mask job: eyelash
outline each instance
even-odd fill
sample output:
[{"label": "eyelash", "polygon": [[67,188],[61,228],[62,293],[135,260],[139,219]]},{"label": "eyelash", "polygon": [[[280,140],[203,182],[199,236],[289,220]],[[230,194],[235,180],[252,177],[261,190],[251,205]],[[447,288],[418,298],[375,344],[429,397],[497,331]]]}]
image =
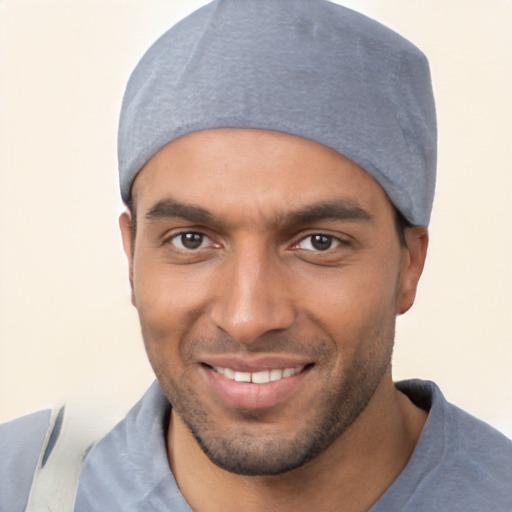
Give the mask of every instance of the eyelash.
[{"label": "eyelash", "polygon": [[[309,234],[301,238],[293,247],[293,249],[302,250],[320,253],[329,251],[335,249],[340,246],[345,246],[349,245],[349,242],[333,235],[325,233],[318,232]],[[199,231],[184,231],[171,235],[163,242],[173,244],[178,250],[189,252],[194,252],[200,249],[204,249],[203,245],[210,237],[204,233]],[[194,245],[194,241],[192,237],[200,237],[199,244],[195,247],[186,247],[183,242],[186,236],[191,238],[192,245]],[[313,241],[315,237],[317,238],[316,243],[323,243],[328,246],[323,248],[315,247],[315,242]],[[301,244],[309,239],[310,248],[299,247]],[[215,246],[219,244],[211,244]]]},{"label": "eyelash", "polygon": [[[201,247],[206,240],[211,238],[206,234],[199,231],[182,231],[171,236],[164,240],[164,243],[169,243],[176,246],[175,241],[179,240],[181,247],[176,247],[180,250],[193,252],[199,249],[201,249],[204,247]],[[192,247],[185,247],[183,243],[183,237],[187,236],[196,236],[201,237],[200,244],[196,247],[190,248]]]},{"label": "eyelash", "polygon": [[[295,247],[299,250],[304,250],[321,253],[322,252],[327,252],[341,246],[350,244],[348,242],[340,238],[333,235],[319,232],[320,233],[312,233],[305,236],[297,243]],[[304,247],[300,247],[300,244],[308,240],[311,247],[306,249]],[[328,247],[319,248],[321,247],[315,247],[315,242],[319,244],[325,243]]]}]

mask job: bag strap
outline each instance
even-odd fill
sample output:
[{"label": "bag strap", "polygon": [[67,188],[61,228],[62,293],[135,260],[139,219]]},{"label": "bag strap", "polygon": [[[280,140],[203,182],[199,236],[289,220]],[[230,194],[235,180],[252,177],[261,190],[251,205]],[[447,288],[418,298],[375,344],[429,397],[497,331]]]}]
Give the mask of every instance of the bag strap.
[{"label": "bag strap", "polygon": [[83,415],[72,414],[67,405],[63,405],[53,410],[46,435],[36,468],[27,505],[25,512],[73,512],[79,476],[84,459],[89,450],[100,435],[97,429],[88,428],[84,421]]}]

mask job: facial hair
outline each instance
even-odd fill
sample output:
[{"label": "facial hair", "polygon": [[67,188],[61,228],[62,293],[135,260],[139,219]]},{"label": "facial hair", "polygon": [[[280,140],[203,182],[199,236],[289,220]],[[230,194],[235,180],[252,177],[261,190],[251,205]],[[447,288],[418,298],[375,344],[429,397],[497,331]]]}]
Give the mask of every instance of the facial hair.
[{"label": "facial hair", "polygon": [[[363,330],[364,342],[354,344],[357,348],[351,365],[345,367],[334,376],[335,368],[330,363],[336,355],[336,345],[327,339],[321,339],[284,342],[271,340],[259,349],[263,352],[278,351],[276,347],[294,346],[296,352],[301,347],[314,347],[314,359],[328,377],[328,385],[321,388],[315,401],[308,412],[297,419],[297,428],[292,434],[277,430],[272,433],[265,426],[264,412],[251,410],[243,411],[243,421],[238,423],[236,428],[220,428],[207,412],[200,397],[185,378],[173,377],[173,373],[154,366],[159,381],[176,414],[180,417],[209,459],[218,466],[235,474],[252,476],[277,475],[300,467],[323,452],[359,417],[370,401],[383,377],[390,367],[394,335],[394,318],[388,322],[375,322],[371,328]],[[220,347],[219,353],[228,353],[227,347],[238,345],[234,340],[197,340],[187,348],[188,355],[197,351],[194,347]]]}]

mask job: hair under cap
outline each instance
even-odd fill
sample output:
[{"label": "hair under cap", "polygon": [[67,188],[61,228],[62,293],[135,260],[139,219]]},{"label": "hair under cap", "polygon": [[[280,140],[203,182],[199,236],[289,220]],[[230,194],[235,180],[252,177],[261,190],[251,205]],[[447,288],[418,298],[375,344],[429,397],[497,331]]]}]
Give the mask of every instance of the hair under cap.
[{"label": "hair under cap", "polygon": [[310,139],[338,151],[367,171],[385,190],[391,201],[411,224],[428,226],[434,193],[436,157],[436,117],[428,63],[422,52],[398,34],[365,16],[325,0],[215,0],[187,17],[168,31],[146,52],[130,78],[123,101],[119,127],[118,148],[121,193],[124,201],[129,202],[133,180],[145,163],[160,149],[172,140],[191,132],[215,128],[250,128],[274,130]]}]

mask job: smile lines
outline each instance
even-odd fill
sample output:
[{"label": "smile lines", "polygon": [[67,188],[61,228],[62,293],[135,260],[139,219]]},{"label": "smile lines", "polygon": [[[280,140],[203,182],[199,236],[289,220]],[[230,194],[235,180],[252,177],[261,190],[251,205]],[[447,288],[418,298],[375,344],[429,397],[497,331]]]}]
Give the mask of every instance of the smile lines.
[{"label": "smile lines", "polygon": [[257,372],[243,372],[235,371],[229,368],[211,366],[212,369],[229,379],[239,382],[253,383],[262,384],[275,381],[278,381],[284,378],[290,377],[302,371],[304,367],[303,366],[294,368],[276,369],[259,371]]}]

